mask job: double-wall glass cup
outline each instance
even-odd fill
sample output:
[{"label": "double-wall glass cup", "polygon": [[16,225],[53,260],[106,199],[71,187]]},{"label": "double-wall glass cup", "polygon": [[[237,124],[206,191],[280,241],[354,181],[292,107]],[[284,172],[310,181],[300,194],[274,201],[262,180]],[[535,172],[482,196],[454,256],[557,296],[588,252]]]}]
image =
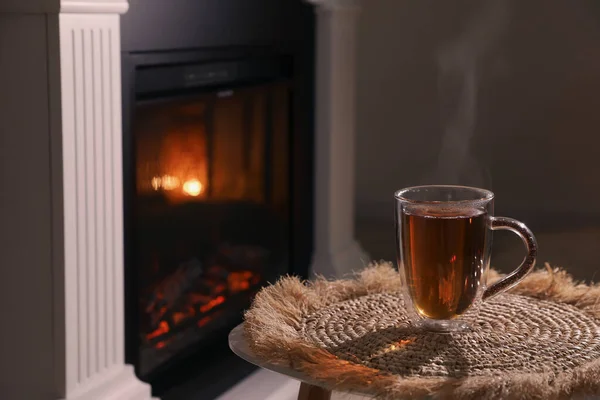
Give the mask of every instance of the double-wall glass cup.
[{"label": "double-wall glass cup", "polygon": [[[494,194],[488,190],[459,186],[433,185],[406,188],[395,192],[395,217],[397,240],[398,268],[402,278],[405,304],[415,323],[424,329],[445,332],[467,330],[476,319],[483,302],[517,285],[534,268],[537,251],[535,236],[523,223],[510,218],[493,216]],[[527,249],[527,256],[517,269],[490,286],[485,285],[489,268],[493,230],[510,230],[521,238]]]}]

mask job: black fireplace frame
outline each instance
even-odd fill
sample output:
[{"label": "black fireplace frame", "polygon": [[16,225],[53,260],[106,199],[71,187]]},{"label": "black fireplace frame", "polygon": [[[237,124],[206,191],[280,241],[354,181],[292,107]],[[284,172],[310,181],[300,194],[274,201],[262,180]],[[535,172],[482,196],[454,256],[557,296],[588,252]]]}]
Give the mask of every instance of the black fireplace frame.
[{"label": "black fireplace frame", "polygon": [[[287,272],[307,279],[313,243],[314,143],[313,121],[314,117],[314,78],[313,65],[314,53],[311,47],[303,46],[291,52],[269,46],[241,46],[224,48],[147,52],[123,52],[122,57],[123,144],[125,263],[124,279],[125,285],[125,337],[126,361],[135,366],[139,358],[138,313],[136,272],[133,260],[133,228],[135,181],[135,165],[132,126],[133,113],[136,102],[136,82],[140,71],[153,66],[204,65],[216,65],[220,63],[234,63],[241,60],[280,60],[290,83],[292,94],[290,130],[291,134],[291,165],[290,172],[291,216],[291,235],[290,248],[292,264]],[[143,378],[151,383],[154,394],[166,400],[179,398],[181,392],[192,392],[201,390],[203,398],[211,399],[254,370],[251,366],[235,358],[228,350],[226,339],[228,329],[233,328],[233,324],[220,330],[174,367],[161,369],[159,374]],[[219,87],[222,82],[208,82],[199,85],[205,88]],[[241,317],[235,323],[241,322]]]}]

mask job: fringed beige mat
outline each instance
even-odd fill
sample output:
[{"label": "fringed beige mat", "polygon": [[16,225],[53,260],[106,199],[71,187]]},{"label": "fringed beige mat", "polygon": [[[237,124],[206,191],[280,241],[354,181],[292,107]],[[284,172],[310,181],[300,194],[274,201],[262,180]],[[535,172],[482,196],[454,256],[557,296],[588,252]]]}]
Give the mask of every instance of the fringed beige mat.
[{"label": "fringed beige mat", "polygon": [[[575,283],[565,272],[549,268],[533,273],[508,294],[501,295],[485,303],[473,331],[449,334],[426,333],[413,328],[407,319],[401,295],[398,291],[400,283],[398,274],[388,263],[367,268],[352,280],[329,281],[319,280],[305,285],[296,278],[285,278],[258,293],[252,307],[246,314],[246,331],[253,350],[266,361],[297,369],[335,389],[368,393],[383,399],[412,399],[428,395],[435,398],[484,399],[556,399],[588,394],[600,394],[600,286],[589,286]],[[488,279],[494,280],[499,277],[493,270]]]}]

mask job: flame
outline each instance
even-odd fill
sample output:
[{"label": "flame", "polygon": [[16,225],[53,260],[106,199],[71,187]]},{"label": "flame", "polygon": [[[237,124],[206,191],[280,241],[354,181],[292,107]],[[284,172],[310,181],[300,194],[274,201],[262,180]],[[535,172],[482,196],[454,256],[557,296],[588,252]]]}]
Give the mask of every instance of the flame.
[{"label": "flame", "polygon": [[164,175],[162,176],[156,176],[152,178],[151,182],[152,188],[156,191],[162,190],[169,191],[177,189],[180,185],[180,181],[177,177],[169,175]]},{"label": "flame", "polygon": [[191,196],[195,197],[201,194],[203,190],[203,186],[202,184],[199,180],[195,179],[190,179],[192,180],[187,180],[183,185],[183,189],[184,193],[190,196]]},{"label": "flame", "polygon": [[205,189],[204,184],[199,180],[194,178],[186,180],[181,185],[181,181],[178,177],[170,175],[165,175],[161,176],[154,176],[151,180],[151,186],[156,191],[167,191],[171,192],[177,189],[181,188],[181,193],[186,196],[196,197],[203,193]]}]

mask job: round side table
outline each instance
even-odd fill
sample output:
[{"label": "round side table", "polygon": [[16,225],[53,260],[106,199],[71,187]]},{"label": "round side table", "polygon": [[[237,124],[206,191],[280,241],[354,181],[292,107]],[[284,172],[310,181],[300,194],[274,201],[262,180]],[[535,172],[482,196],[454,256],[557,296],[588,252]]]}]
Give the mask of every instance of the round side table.
[{"label": "round side table", "polygon": [[[252,351],[244,334],[244,324],[242,323],[232,330],[229,335],[229,345],[232,351],[238,356],[248,362],[262,368],[288,376],[301,382],[301,384],[298,396],[298,400],[330,400],[331,396],[331,388],[324,384],[298,371],[292,369],[269,363],[259,359]],[[585,395],[583,396],[573,396],[570,400],[600,400],[600,396]],[[372,399],[372,395],[365,393],[352,393]],[[424,400],[432,397],[427,396]]]}]

